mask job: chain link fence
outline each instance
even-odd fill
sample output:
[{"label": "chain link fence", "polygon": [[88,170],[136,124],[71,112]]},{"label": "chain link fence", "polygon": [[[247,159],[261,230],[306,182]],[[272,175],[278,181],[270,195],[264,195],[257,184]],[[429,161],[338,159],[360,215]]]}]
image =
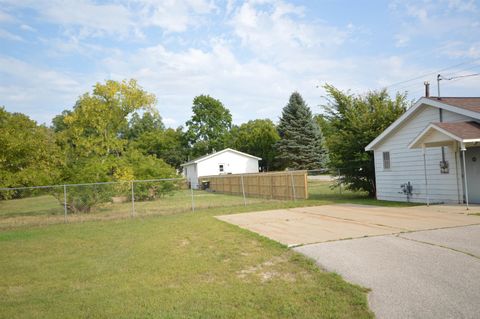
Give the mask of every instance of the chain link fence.
[{"label": "chain link fence", "polygon": [[[341,171],[334,174],[321,170],[307,172],[308,200],[303,197],[296,189],[302,183],[291,178],[281,186],[250,178],[247,186],[246,178],[233,181],[228,185],[221,188],[189,189],[190,182],[183,178],[140,180],[117,182],[74,184],[10,188],[0,188],[0,230],[18,227],[97,220],[144,217],[154,215],[168,215],[191,211],[197,211],[212,208],[231,208],[256,205],[264,203],[280,203],[286,201],[312,200],[329,201],[345,200],[365,197],[364,193],[348,191],[338,180]],[[274,199],[271,194],[277,192],[276,187],[291,189],[284,199]]]},{"label": "chain link fence", "polygon": [[93,183],[11,188],[0,188],[0,229],[6,229],[21,226],[33,226],[60,223],[143,217],[154,215],[168,215],[190,211],[195,211],[219,207],[230,207],[252,205],[265,202],[276,201],[268,198],[248,196],[244,193],[238,194],[225,194],[199,189],[190,189],[188,181],[182,178],[167,179],[137,180],[134,181]]}]

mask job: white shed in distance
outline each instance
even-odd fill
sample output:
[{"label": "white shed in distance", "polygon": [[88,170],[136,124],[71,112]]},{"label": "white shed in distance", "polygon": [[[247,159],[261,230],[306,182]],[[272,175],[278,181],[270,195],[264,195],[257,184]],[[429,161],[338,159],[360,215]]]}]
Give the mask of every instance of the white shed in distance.
[{"label": "white shed in distance", "polygon": [[183,168],[183,174],[190,183],[192,188],[198,188],[198,179],[203,176],[230,174],[257,173],[259,172],[259,162],[261,158],[245,153],[232,149],[228,148],[223,150],[197,158],[181,165]]}]

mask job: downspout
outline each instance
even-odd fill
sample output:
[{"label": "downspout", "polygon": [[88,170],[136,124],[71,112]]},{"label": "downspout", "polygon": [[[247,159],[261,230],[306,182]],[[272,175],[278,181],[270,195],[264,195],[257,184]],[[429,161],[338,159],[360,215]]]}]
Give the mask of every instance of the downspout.
[{"label": "downspout", "polygon": [[[441,108],[439,108],[439,120],[441,124],[443,121],[443,109]],[[445,161],[445,151],[444,146],[441,147],[442,160],[443,164]]]},{"label": "downspout", "polygon": [[429,198],[428,183],[427,174],[426,157],[426,151],[425,144],[423,144],[422,147],[423,154],[424,168],[424,173],[425,185],[426,195],[427,205],[428,207],[430,203]]},{"label": "downspout", "polygon": [[455,141],[453,147],[455,151],[454,153],[455,161],[456,182],[457,186],[457,196],[458,204],[461,204],[460,186],[459,179],[458,165],[459,165],[458,157],[460,156],[458,142]]},{"label": "downspout", "polygon": [[469,205],[468,190],[468,186],[466,170],[466,162],[465,158],[466,148],[464,143],[462,141],[461,145],[461,149],[463,157],[463,170],[464,182],[464,186],[466,205],[466,209],[469,210]]}]

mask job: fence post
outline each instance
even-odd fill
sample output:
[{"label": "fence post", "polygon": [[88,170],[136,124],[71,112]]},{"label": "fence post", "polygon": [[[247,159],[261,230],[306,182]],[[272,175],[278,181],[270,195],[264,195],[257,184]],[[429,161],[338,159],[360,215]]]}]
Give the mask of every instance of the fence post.
[{"label": "fence post", "polygon": [[242,174],[241,176],[241,180],[242,190],[244,202],[244,206],[247,206],[246,198],[245,194],[244,183],[244,178]]},{"label": "fence post", "polygon": [[[342,184],[341,180],[340,180],[339,187],[340,195],[342,195]],[[340,169],[337,170],[338,178],[340,179]]]},{"label": "fence post", "polygon": [[192,207],[192,212],[195,212],[194,194],[193,186],[191,182],[190,183],[191,195],[191,199],[192,203],[191,201],[192,205],[191,203]]},{"label": "fence post", "polygon": [[67,223],[67,199],[66,186],[65,184],[63,185],[64,191],[64,222]]},{"label": "fence post", "polygon": [[296,201],[296,195],[295,188],[294,179],[292,171],[290,173],[292,186],[292,190],[293,200]]},{"label": "fence post", "polygon": [[131,217],[133,218],[135,214],[135,205],[134,188],[134,183],[135,182],[131,181],[131,192],[132,206],[132,210]]}]

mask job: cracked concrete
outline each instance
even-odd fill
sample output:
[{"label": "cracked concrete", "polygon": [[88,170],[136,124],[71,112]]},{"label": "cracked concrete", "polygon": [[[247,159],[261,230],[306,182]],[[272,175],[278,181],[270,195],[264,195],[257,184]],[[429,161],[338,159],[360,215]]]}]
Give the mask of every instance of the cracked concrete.
[{"label": "cracked concrete", "polygon": [[297,251],[314,259],[320,267],[341,275],[348,281],[372,289],[369,295],[369,305],[378,318],[477,318],[480,311],[480,217],[466,214],[480,213],[480,206],[473,207],[467,212],[463,206],[423,206],[399,208],[357,205],[327,205],[321,206],[220,216],[216,217],[293,247]]},{"label": "cracked concrete", "polygon": [[369,305],[378,318],[477,318],[480,311],[480,260],[476,254],[480,248],[480,225],[416,232],[405,234],[381,236],[308,245],[294,249],[312,258],[323,268],[342,275],[347,281],[370,288]]},{"label": "cracked concrete", "polygon": [[[401,208],[393,207],[341,204],[343,205],[328,205],[312,207],[301,207],[297,208],[217,216],[217,218],[250,230],[292,247],[307,244],[344,239],[357,238],[431,229],[454,227],[468,225],[480,224],[480,216],[467,215],[464,206],[451,206],[437,205],[428,207],[424,206],[406,207]],[[473,207],[469,212],[480,211],[480,207]]]}]

